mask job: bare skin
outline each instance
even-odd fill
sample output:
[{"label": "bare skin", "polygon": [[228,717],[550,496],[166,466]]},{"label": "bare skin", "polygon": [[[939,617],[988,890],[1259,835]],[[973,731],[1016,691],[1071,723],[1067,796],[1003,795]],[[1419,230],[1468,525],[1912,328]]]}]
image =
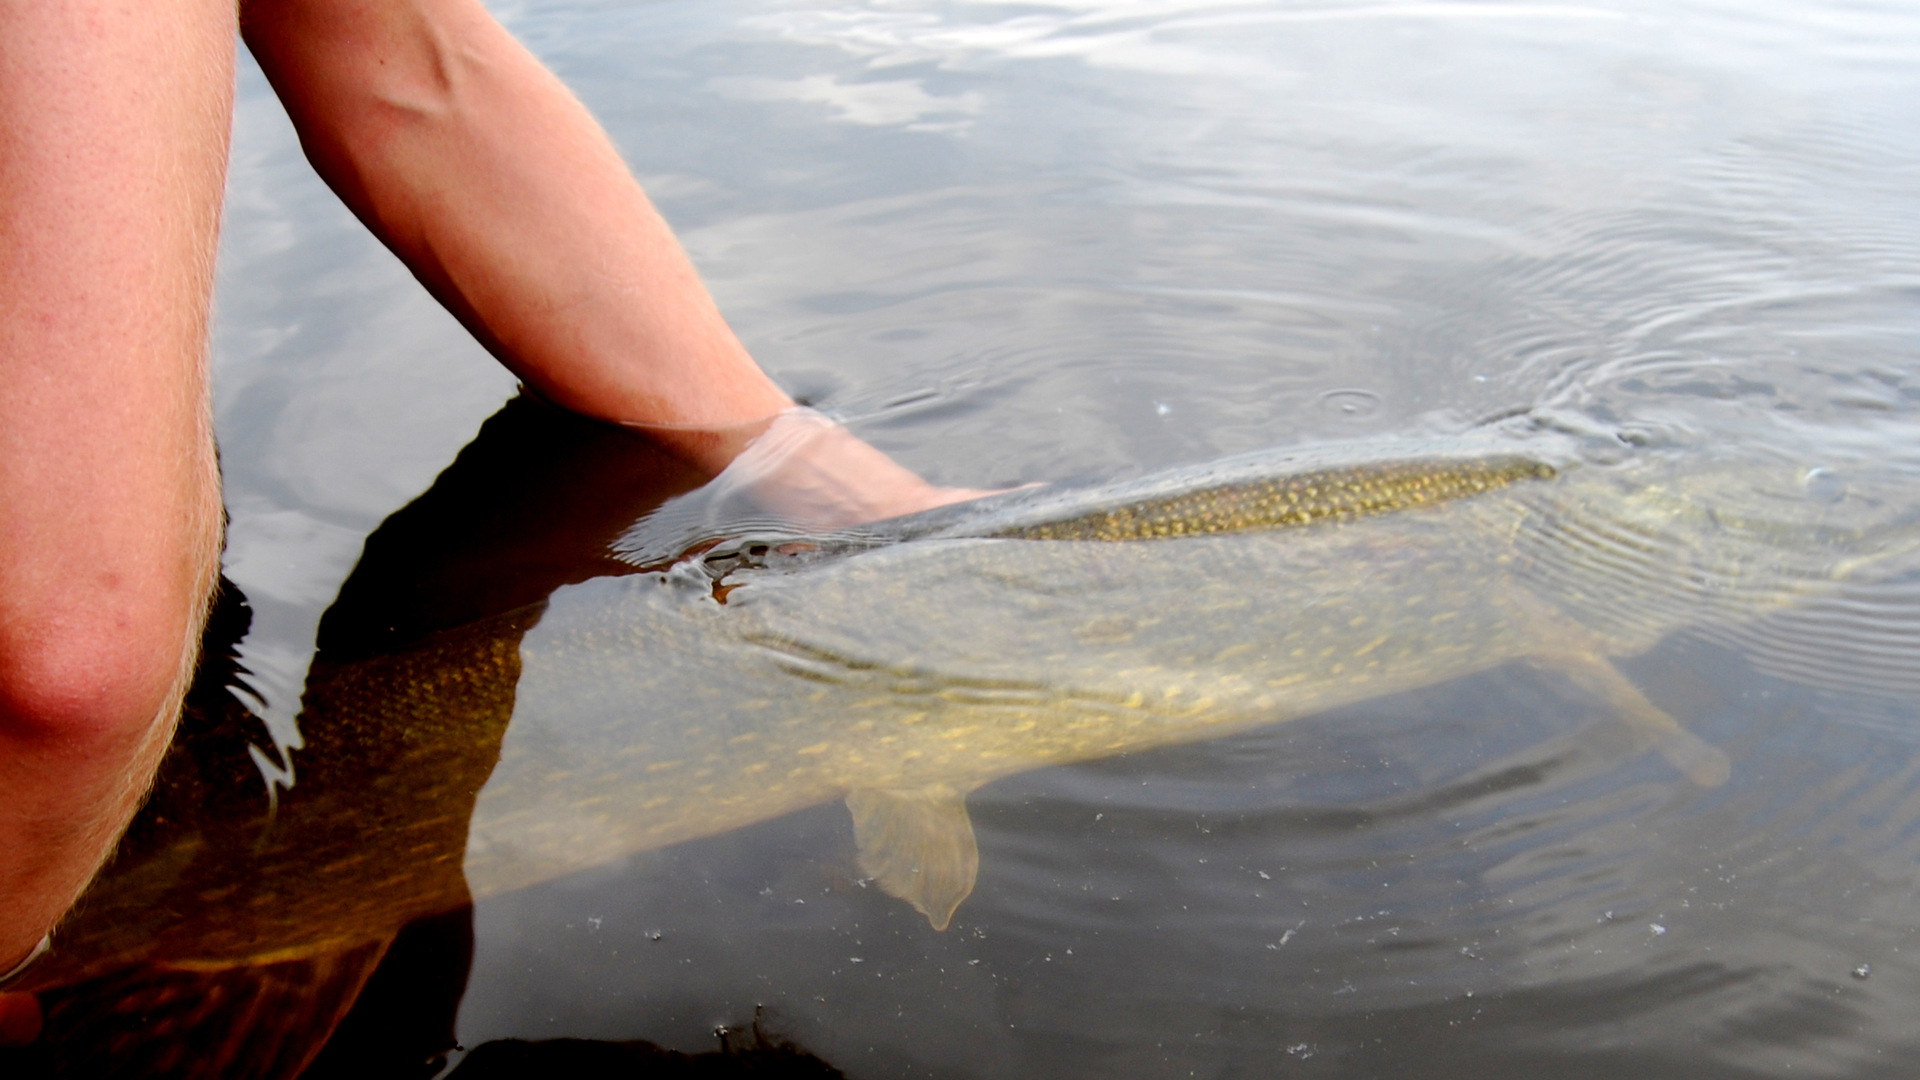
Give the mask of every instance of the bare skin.
[{"label": "bare skin", "polygon": [[[231,111],[235,21],[231,0],[0,0],[0,732],[0,973],[28,954],[83,889],[138,805],[171,732],[218,556],[219,494],[207,408],[207,320]],[[685,255],[604,134],[577,100],[473,0],[249,0],[240,12],[242,34],[292,116],[311,162],[346,203],[497,358],[539,394],[584,414],[649,429],[678,454],[715,474],[792,402],[764,375],[724,321]],[[933,487],[838,427],[826,425],[770,480],[795,518],[824,525],[893,516],[978,494]],[[39,1015],[30,998],[0,993],[0,1043],[31,1038]]]},{"label": "bare skin", "polygon": [[[100,863],[137,804],[169,735],[216,562],[220,511],[206,398],[206,321],[228,133],[233,56],[230,12],[211,0],[166,4],[113,0],[50,4],[21,0],[0,6],[0,299],[0,623],[0,972],[22,958],[65,910]],[[0,1004],[0,1028],[19,1034],[21,1002]]]}]

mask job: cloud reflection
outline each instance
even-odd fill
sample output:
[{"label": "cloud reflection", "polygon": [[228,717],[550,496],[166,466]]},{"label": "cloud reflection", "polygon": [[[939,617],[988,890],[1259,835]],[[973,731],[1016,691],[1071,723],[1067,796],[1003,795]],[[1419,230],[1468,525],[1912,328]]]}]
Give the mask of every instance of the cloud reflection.
[{"label": "cloud reflection", "polygon": [[720,78],[708,84],[724,96],[745,100],[788,101],[825,104],[838,111],[835,120],[869,126],[905,126],[908,130],[941,131],[963,128],[983,107],[983,96],[973,91],[945,97],[929,93],[919,80],[845,83],[830,75],[813,75],[794,80],[755,78]]},{"label": "cloud reflection", "polygon": [[1377,20],[1465,21],[1470,20],[1586,20],[1623,18],[1621,13],[1583,6],[1459,2],[1328,4],[1295,7],[1274,5],[1268,0],[1053,0],[1017,4],[1010,0],[965,0],[955,3],[927,0],[882,2],[834,7],[814,5],[747,20],[748,27],[769,30],[792,42],[838,48],[879,68],[931,63],[947,70],[977,68],[1002,60],[1077,57],[1094,66],[1170,74],[1220,74],[1218,49],[1197,48],[1179,39],[1189,32],[1296,23]]}]

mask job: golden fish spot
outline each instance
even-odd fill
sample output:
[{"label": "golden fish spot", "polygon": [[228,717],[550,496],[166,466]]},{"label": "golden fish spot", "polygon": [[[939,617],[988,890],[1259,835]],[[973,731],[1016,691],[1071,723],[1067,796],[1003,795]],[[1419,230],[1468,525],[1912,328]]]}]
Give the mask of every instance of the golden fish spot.
[{"label": "golden fish spot", "polygon": [[683,762],[679,760],[671,760],[667,761],[657,762],[647,766],[646,772],[650,773],[657,773],[667,771],[679,767]]},{"label": "golden fish spot", "polygon": [[904,725],[910,725],[919,723],[925,720],[928,714],[924,711],[907,714],[899,717],[897,722]]},{"label": "golden fish spot", "polygon": [[1343,663],[1336,663],[1329,669],[1329,673],[1333,675],[1340,675],[1345,669],[1346,665]]},{"label": "golden fish spot", "polygon": [[1250,652],[1256,648],[1258,643],[1249,641],[1235,644],[1227,647],[1216,653],[1213,659],[1216,663],[1224,661],[1236,656]]},{"label": "golden fish spot", "polygon": [[673,799],[663,796],[647,801],[642,804],[642,809],[651,810],[669,804]]},{"label": "golden fish spot", "polygon": [[1281,688],[1295,684],[1305,680],[1309,676],[1304,672],[1297,672],[1279,679],[1268,680],[1267,685],[1273,688]]},{"label": "golden fish spot", "polygon": [[817,755],[822,754],[829,750],[831,744],[826,742],[822,742],[798,749],[795,753],[803,755]]},{"label": "golden fish spot", "polygon": [[744,774],[753,774],[763,771],[768,768],[768,763],[764,762],[759,762],[743,767],[739,771]]},{"label": "golden fish spot", "polygon": [[1364,657],[1378,648],[1389,640],[1389,635],[1384,634],[1369,642],[1354,653],[1354,658]]},{"label": "golden fish spot", "polygon": [[728,740],[730,745],[738,745],[759,739],[761,737],[759,733],[751,732],[732,737]]},{"label": "golden fish spot", "polygon": [[1348,621],[1347,626],[1352,629],[1357,629],[1366,624],[1367,620],[1365,616],[1356,616]]},{"label": "golden fish spot", "polygon": [[1449,621],[1456,618],[1461,614],[1457,611],[1441,613],[1428,620],[1432,623],[1439,623]]},{"label": "golden fish spot", "polygon": [[1130,708],[1140,708],[1144,703],[1144,694],[1136,689],[1123,703],[1124,706]]}]

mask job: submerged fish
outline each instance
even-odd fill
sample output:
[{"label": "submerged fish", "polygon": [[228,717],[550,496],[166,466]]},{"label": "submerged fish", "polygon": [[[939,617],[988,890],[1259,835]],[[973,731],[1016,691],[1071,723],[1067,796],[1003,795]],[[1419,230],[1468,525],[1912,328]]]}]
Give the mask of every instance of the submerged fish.
[{"label": "submerged fish", "polygon": [[[1725,780],[1728,758],[1688,734],[1612,666],[1680,628],[1749,626],[1772,611],[1845,589],[1871,567],[1904,571],[1920,543],[1920,487],[1890,469],[1829,473],[1817,485],[1789,461],[1647,451],[1610,467],[1464,442],[1394,456],[1266,455],[1084,492],[1027,492],[848,535],[743,537],[667,570],[565,586],[547,601],[435,636],[389,655],[317,661],[309,675],[294,784],[271,814],[202,747],[222,739],[216,722],[182,740],[140,825],[23,988],[111,1001],[140,964],[149,1015],[228,1009],[242,1018],[285,1006],[275,986],[306,985],[300,1008],[336,1021],[403,922],[634,853],[728,830],[821,802],[846,799],[865,872],[943,929],[973,887],[979,860],[965,805],[968,791],[1021,770],[1221,735],[1527,660],[1557,669],[1700,784]],[[241,969],[276,972],[248,993],[210,998],[183,981]],[[290,1052],[260,1075],[292,1074],[306,1060]]]},{"label": "submerged fish", "polygon": [[1684,731],[1611,664],[1686,626],[1739,624],[1828,589],[1864,564],[1914,547],[1920,491],[1864,475],[1839,499],[1808,490],[1788,464],[1648,453],[1616,467],[1577,466],[1465,449],[1395,462],[1256,458],[1101,491],[1025,497],[946,513],[909,529],[916,542],[855,550],[751,539],[722,548],[723,591],[692,569],[562,589],[525,641],[513,723],[472,819],[464,870],[477,895],[511,890],[626,854],[715,833],[835,798],[848,800],[864,870],[943,929],[974,884],[978,856],[963,801],[970,790],[1013,772],[1238,731],[1525,660],[1559,669],[1699,784],[1723,782],[1728,758]]}]

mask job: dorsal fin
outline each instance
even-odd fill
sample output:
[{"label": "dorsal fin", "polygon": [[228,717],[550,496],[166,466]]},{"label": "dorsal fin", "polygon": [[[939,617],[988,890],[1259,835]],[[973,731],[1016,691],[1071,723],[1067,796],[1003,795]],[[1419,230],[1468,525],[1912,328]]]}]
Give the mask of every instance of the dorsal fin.
[{"label": "dorsal fin", "polygon": [[965,793],[951,786],[942,784],[913,790],[861,790],[850,793],[845,801],[852,816],[860,866],[889,894],[909,902],[926,917],[935,931],[945,930],[958,906],[973,890],[978,868],[978,849],[965,804]]}]

